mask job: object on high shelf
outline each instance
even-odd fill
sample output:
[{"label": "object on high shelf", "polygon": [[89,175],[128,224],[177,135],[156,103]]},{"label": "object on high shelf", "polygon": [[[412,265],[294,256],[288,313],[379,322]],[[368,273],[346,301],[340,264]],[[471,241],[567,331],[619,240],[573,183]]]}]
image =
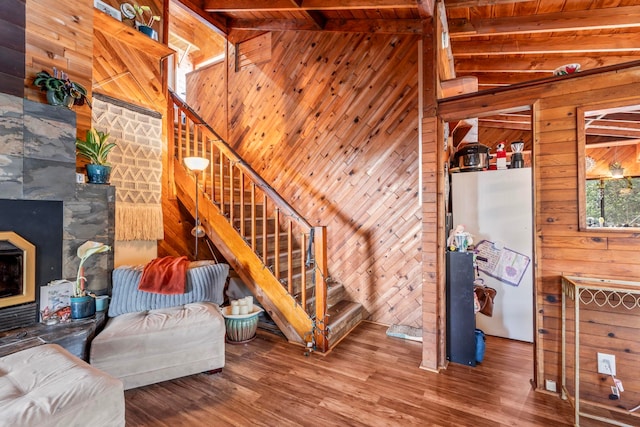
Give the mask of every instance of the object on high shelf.
[{"label": "object on high shelf", "polygon": [[580,71],[580,64],[576,63],[572,63],[574,64],[569,64],[563,65],[557,68],[553,71],[553,75],[556,76],[563,76],[573,74]]},{"label": "object on high shelf", "polygon": [[453,167],[459,167],[459,171],[478,171],[487,170],[489,167],[489,155],[490,147],[477,143],[470,143],[459,146],[455,154]]},{"label": "object on high shelf", "polygon": [[113,18],[119,21],[122,21],[122,16],[121,11],[100,0],[94,0],[94,7],[109,15]]},{"label": "object on high shelf", "polygon": [[496,150],[496,166],[498,170],[502,170],[507,169],[507,163],[505,147],[505,141],[502,141],[497,145]]},{"label": "object on high shelf", "polygon": [[520,141],[511,142],[510,147],[512,152],[510,164],[510,168],[520,168],[524,167],[524,160],[522,152],[524,147],[524,142],[520,140]]}]

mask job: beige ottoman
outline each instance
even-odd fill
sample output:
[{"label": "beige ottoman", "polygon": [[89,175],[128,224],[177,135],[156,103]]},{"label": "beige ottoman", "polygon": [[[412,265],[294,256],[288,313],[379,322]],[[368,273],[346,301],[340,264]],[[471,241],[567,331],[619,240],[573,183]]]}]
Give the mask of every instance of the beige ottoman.
[{"label": "beige ottoman", "polygon": [[17,352],[0,358],[0,426],[63,426],[67,427],[78,426],[125,426],[125,407],[123,385],[121,381],[91,366],[56,344],[46,344]]},{"label": "beige ottoman", "polygon": [[106,326],[92,341],[90,360],[91,365],[116,377],[123,381],[125,390],[193,374],[223,368],[225,361],[225,324],[224,319],[217,305],[209,302],[198,302],[175,307],[123,314],[109,319]]}]

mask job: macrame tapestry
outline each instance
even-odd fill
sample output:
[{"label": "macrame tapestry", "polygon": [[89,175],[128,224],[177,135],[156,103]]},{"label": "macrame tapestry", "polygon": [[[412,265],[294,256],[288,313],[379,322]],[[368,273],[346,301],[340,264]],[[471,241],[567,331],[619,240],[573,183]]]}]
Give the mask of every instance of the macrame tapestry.
[{"label": "macrame tapestry", "polygon": [[161,188],[162,166],[162,119],[158,113],[133,106],[129,107],[123,105],[124,103],[101,96],[99,100],[94,94],[93,117],[93,125],[96,129],[110,134],[112,139],[117,145],[110,153],[109,158],[112,168],[110,183],[116,187],[116,198],[115,239],[120,241],[141,240],[163,240],[162,192]]}]

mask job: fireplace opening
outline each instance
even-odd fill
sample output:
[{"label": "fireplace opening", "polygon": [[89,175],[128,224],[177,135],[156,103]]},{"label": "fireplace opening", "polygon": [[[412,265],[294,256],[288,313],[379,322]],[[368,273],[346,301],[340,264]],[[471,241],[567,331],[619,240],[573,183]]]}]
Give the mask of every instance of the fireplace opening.
[{"label": "fireplace opening", "polygon": [[[0,199],[0,240],[2,249],[8,249],[12,251],[17,247],[22,253],[22,261],[9,260],[9,264],[17,263],[22,265],[22,277],[18,281],[22,287],[18,292],[10,279],[6,286],[13,295],[0,297],[0,331],[28,326],[39,321],[39,300],[40,288],[53,280],[62,278],[63,206],[63,201]],[[13,267],[3,267],[8,270]]]},{"label": "fireplace opening", "polygon": [[22,294],[23,290],[23,258],[23,251],[7,241],[0,241],[0,298],[10,297]]},{"label": "fireplace opening", "polygon": [[0,307],[6,307],[35,301],[35,264],[36,249],[34,245],[16,233],[12,232],[0,232]]}]

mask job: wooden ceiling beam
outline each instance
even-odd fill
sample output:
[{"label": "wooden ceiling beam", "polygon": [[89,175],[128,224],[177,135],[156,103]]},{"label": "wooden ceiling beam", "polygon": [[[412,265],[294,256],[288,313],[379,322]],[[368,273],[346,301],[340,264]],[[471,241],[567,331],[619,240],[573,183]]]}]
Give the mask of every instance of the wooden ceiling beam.
[{"label": "wooden ceiling beam", "polygon": [[395,20],[387,19],[355,20],[327,20],[323,28],[318,28],[317,24],[308,20],[264,19],[259,20],[245,19],[238,19],[229,21],[229,28],[237,30],[280,31],[292,30],[302,31],[354,32],[376,33],[387,34],[422,34],[422,25],[421,20],[417,19],[411,20],[399,19]]},{"label": "wooden ceiling beam", "polygon": [[312,21],[318,30],[322,30],[326,24],[327,20],[326,19],[322,13],[314,10],[305,10],[304,12],[307,17]]},{"label": "wooden ceiling beam", "polygon": [[285,31],[289,30],[300,31],[310,31],[319,30],[319,29],[315,22],[304,19],[293,20],[287,19],[261,19],[257,20],[249,19],[234,19],[229,21],[229,27],[233,30],[244,30],[267,31]]},{"label": "wooden ceiling beam", "polygon": [[463,73],[506,72],[520,72],[524,73],[545,72],[551,72],[561,65],[573,63],[579,63],[582,70],[590,69],[618,64],[637,60],[638,56],[616,55],[607,55],[591,56],[587,55],[565,56],[552,56],[554,57],[518,58],[512,57],[507,60],[499,61],[494,58],[479,58],[475,57],[455,59],[455,67],[458,72]]},{"label": "wooden ceiling beam", "polygon": [[446,0],[445,4],[446,8],[450,9],[457,8],[468,8],[488,6],[510,4],[516,3],[527,2],[532,0]]},{"label": "wooden ceiling beam", "polygon": [[[501,86],[517,84],[537,79],[552,77],[552,74],[543,72],[531,74],[506,72],[504,73],[481,73],[474,74],[478,79],[478,86],[485,86],[489,85],[493,86]],[[462,73],[457,73],[458,77],[466,76]]]},{"label": "wooden ceiling beam", "polygon": [[[456,73],[454,65],[454,60],[451,48],[449,34],[447,18],[446,12],[443,1],[438,1],[436,8],[436,14],[437,18],[435,28],[436,26],[436,34],[438,42],[438,50],[437,54],[438,62],[438,75],[441,81],[455,79],[456,77]],[[477,91],[477,78],[475,81],[475,91]]]},{"label": "wooden ceiling beam", "polygon": [[417,4],[419,16],[423,19],[426,19],[430,17],[434,16],[436,0],[417,0]]},{"label": "wooden ceiling beam", "polygon": [[530,122],[528,123],[517,122],[505,121],[497,121],[481,119],[479,121],[479,126],[482,128],[489,128],[506,129],[527,131],[531,131],[531,126]]},{"label": "wooden ceiling beam", "polygon": [[226,19],[221,16],[204,12],[193,0],[179,0],[181,1],[174,2],[180,7],[187,11],[196,19],[201,23],[213,29],[217,33],[223,36],[227,36],[229,32]]},{"label": "wooden ceiling beam", "polygon": [[606,136],[620,138],[640,138],[640,130],[632,129],[617,129],[606,127],[601,127],[593,126],[588,129],[588,134],[591,135]]},{"label": "wooden ceiling beam", "polygon": [[489,43],[485,40],[472,40],[468,41],[452,40],[452,49],[455,57],[469,57],[479,55],[501,55],[565,53],[566,54],[604,52],[635,52],[640,51],[640,38],[637,33],[615,33],[617,34],[581,36],[567,36],[549,37],[541,39],[507,38],[503,40],[493,40]]},{"label": "wooden ceiling beam", "polygon": [[237,0],[233,2],[226,0],[204,0],[203,5],[203,9],[208,12],[245,12],[252,11],[256,12],[277,11],[323,10],[343,10],[366,9],[400,9],[411,8],[416,9],[420,6],[428,10],[429,6],[433,11],[433,0],[341,0],[338,2],[335,0],[301,0],[297,1],[287,0],[272,0],[268,2],[260,0]]},{"label": "wooden ceiling beam", "polygon": [[640,6],[629,6],[587,10],[511,17],[480,19],[452,19],[449,23],[450,34],[452,38],[491,35],[529,34],[534,33],[612,29],[640,27]]},{"label": "wooden ceiling beam", "polygon": [[[602,142],[587,142],[586,149],[601,148],[606,148],[622,146],[635,145],[640,144],[640,139],[636,139],[630,138],[632,139],[615,139],[610,141]],[[589,134],[586,136],[595,136]]]}]

